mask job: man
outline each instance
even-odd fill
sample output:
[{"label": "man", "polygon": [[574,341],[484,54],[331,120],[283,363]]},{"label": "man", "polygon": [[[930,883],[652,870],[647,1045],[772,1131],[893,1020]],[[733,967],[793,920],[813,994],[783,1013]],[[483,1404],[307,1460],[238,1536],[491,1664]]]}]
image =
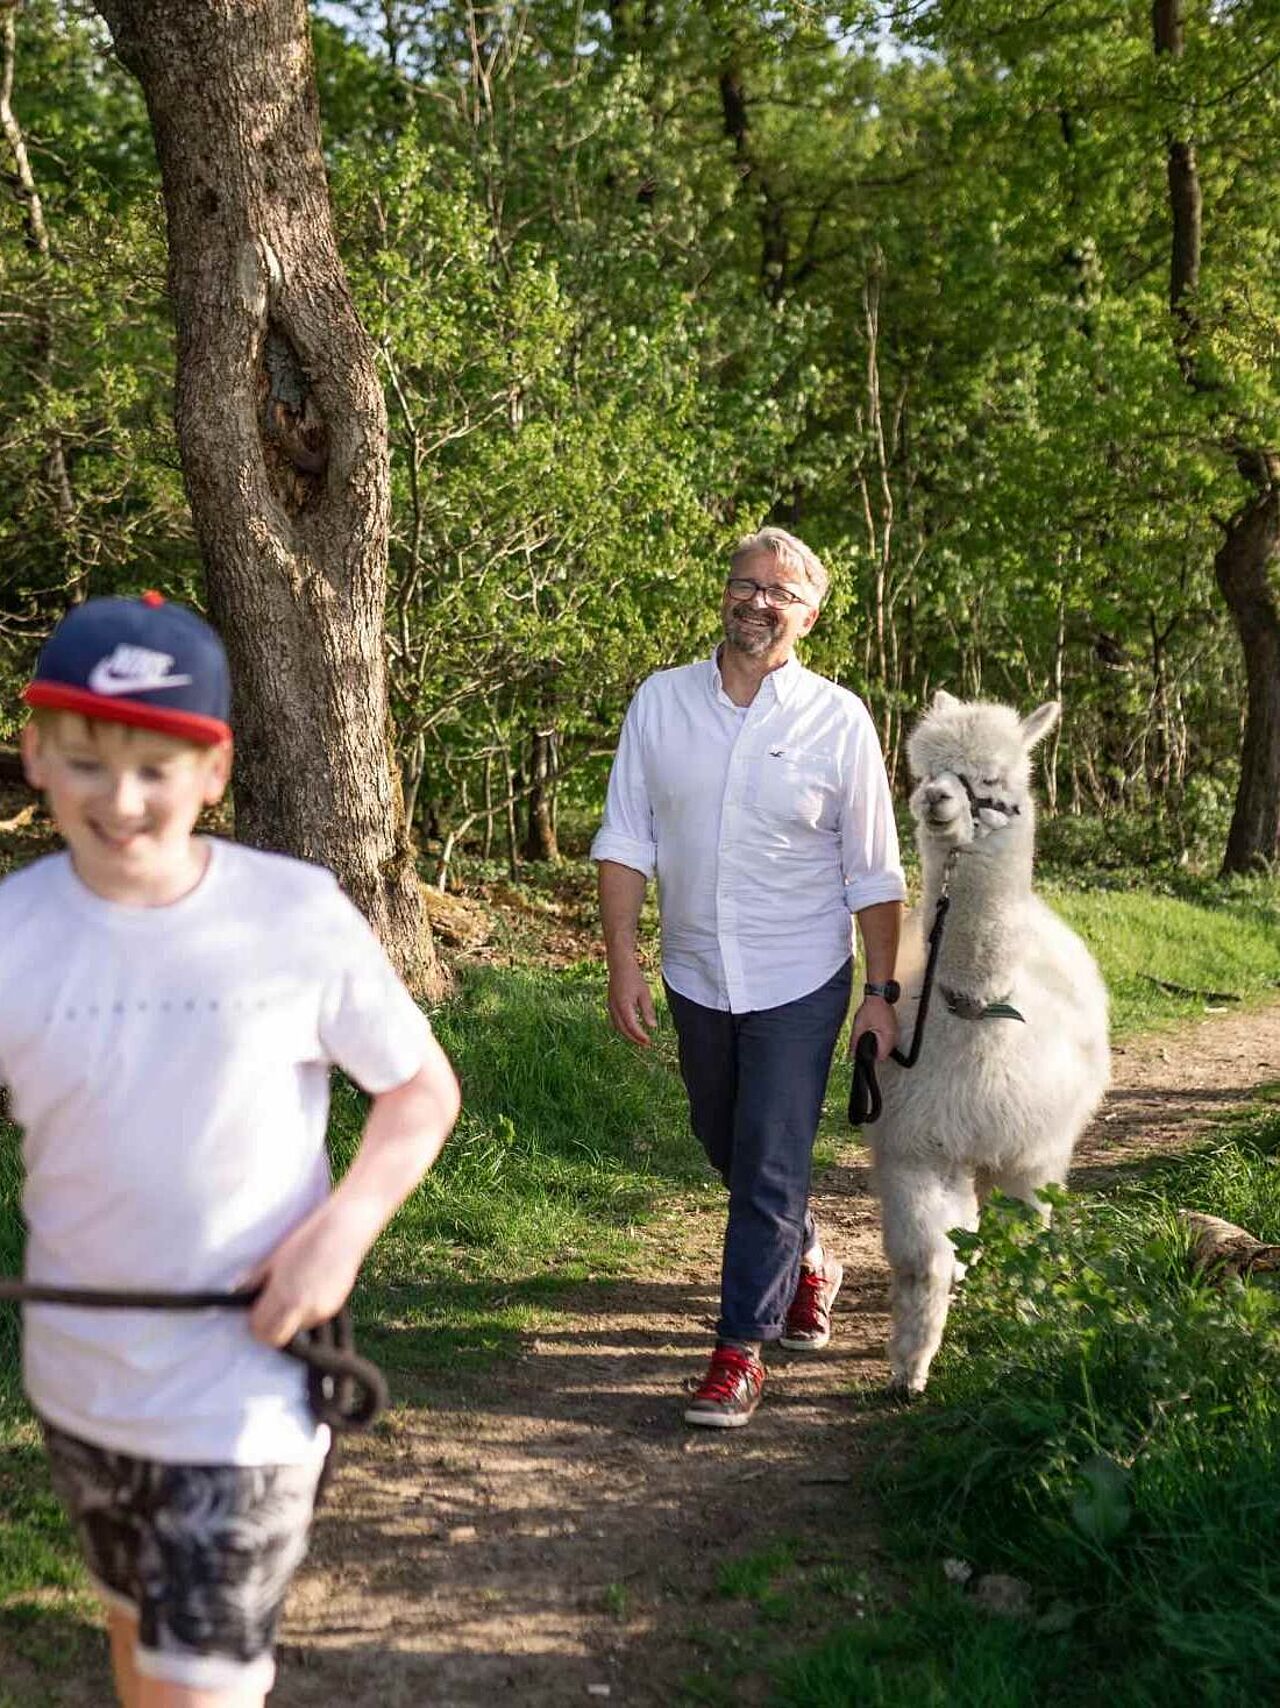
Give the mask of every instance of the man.
[{"label": "man", "polygon": [[874,727],[860,699],[800,665],[793,649],[816,621],[829,578],[815,553],[782,529],[766,528],[736,546],[722,603],[724,639],[709,660],[655,674],[643,683],[628,710],[610,780],[603,825],[593,844],[609,970],[608,1017],[622,1036],[643,1047],[656,1020],[652,996],[637,959],[637,927],[648,877],[657,873],[662,929],[662,969],[695,1133],[730,1191],[717,1339],[706,1376],[683,1415],[690,1424],[721,1428],[745,1425],[758,1403],[764,1379],[763,1342],[809,1351],[829,1343],[831,1311],[844,1271],[824,1249],[808,1205],[812,1150],[833,1051],[851,993],[853,914],[864,942],[866,982],[852,1038],[873,1030],[881,1058],[896,1042],[894,969],[904,889],[890,794]]}]

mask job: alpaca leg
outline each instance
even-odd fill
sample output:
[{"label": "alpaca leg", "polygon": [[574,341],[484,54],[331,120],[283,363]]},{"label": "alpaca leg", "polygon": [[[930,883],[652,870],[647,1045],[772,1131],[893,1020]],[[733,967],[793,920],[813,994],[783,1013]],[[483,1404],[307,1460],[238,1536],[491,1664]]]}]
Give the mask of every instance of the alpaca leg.
[{"label": "alpaca leg", "polygon": [[889,1163],[877,1168],[877,1186],[881,1201],[885,1250],[892,1270],[890,1357],[892,1387],[912,1393],[923,1392],[930,1366],[940,1344],[949,1306],[949,1294],[959,1266],[947,1232],[957,1227],[976,1228],[977,1203],[971,1178],[958,1172],[941,1175],[917,1163],[904,1165]]},{"label": "alpaca leg", "polygon": [[1035,1209],[1045,1223],[1051,1218],[1051,1207],[1037,1195],[1041,1187],[1049,1185],[1061,1185],[1065,1180],[1067,1169],[1065,1165],[1060,1168],[1043,1162],[1036,1167],[1012,1168],[997,1172],[993,1177],[993,1185],[1010,1197],[1020,1200]]}]

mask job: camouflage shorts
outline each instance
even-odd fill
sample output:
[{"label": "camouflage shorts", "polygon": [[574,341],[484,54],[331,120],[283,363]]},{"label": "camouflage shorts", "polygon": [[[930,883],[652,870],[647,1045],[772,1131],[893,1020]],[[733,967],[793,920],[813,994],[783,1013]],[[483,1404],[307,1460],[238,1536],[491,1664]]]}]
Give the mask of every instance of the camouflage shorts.
[{"label": "camouflage shorts", "polygon": [[317,1465],[247,1467],[230,1465],[176,1465],[139,1459],[89,1444],[46,1424],[43,1428],[54,1488],[73,1522],[89,1571],[109,1604],[130,1612],[138,1619],[137,1666],[141,1674],[203,1689],[269,1690],[274,1679],[273,1647],[277,1622],[292,1575],[305,1556],[319,1470]]}]

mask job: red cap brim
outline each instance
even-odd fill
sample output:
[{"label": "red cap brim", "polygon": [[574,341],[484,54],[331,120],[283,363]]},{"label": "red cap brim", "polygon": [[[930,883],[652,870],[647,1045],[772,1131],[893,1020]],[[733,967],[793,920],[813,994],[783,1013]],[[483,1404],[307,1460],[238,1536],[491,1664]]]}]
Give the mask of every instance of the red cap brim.
[{"label": "red cap brim", "polygon": [[217,745],[231,738],[231,728],[221,720],[200,714],[152,705],[133,700],[99,695],[84,689],[47,680],[37,680],[28,685],[21,697],[28,706],[78,713],[93,720],[119,723],[149,730],[208,746]]}]

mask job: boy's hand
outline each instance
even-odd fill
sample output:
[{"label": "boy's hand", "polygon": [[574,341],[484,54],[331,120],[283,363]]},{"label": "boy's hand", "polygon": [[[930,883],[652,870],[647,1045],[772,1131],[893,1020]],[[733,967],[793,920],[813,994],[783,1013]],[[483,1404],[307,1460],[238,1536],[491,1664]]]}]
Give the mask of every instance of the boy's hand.
[{"label": "boy's hand", "polygon": [[352,1230],[344,1228],[340,1210],[331,1199],[282,1241],[251,1281],[264,1289],[249,1313],[249,1325],[254,1337],[269,1346],[284,1347],[301,1331],[333,1318],[345,1303],[353,1287],[364,1252],[363,1240],[352,1237]]},{"label": "boy's hand", "polygon": [[349,1296],[362,1260],[383,1227],[435,1159],[459,1112],[459,1087],[446,1057],[434,1038],[428,1042],[424,1064],[412,1080],[372,1098],[360,1148],[347,1173],[330,1197],[284,1239],[249,1280],[264,1289],[249,1314],[252,1335],[269,1346],[284,1346],[300,1331],[333,1318]]}]

